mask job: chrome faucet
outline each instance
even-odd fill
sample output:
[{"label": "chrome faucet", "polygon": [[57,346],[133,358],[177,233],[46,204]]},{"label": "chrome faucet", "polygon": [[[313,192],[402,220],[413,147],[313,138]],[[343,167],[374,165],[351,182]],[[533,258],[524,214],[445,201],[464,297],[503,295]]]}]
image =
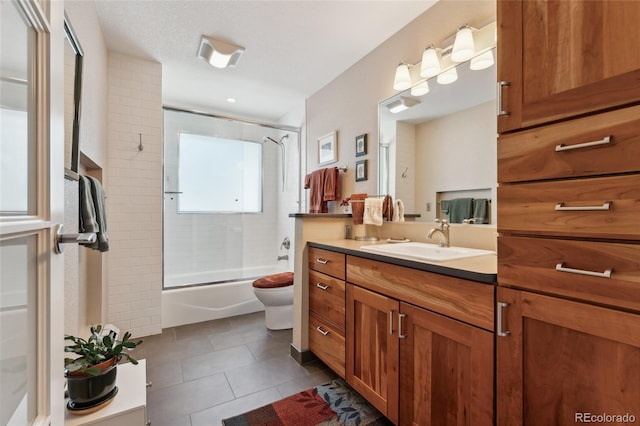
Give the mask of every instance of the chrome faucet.
[{"label": "chrome faucet", "polygon": [[438,232],[439,240],[439,247],[450,247],[449,234],[449,225],[448,220],[436,218],[435,222],[439,225],[437,227],[430,230],[427,235],[427,239],[431,239],[434,234]]}]

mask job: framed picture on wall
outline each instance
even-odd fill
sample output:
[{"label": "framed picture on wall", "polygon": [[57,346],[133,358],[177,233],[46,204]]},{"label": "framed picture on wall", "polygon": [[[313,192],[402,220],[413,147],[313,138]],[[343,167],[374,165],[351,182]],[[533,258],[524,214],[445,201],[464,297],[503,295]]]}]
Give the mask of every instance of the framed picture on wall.
[{"label": "framed picture on wall", "polygon": [[363,156],[367,154],[367,134],[364,134],[357,136],[355,140],[356,146],[356,157]]},{"label": "framed picture on wall", "polygon": [[367,179],[367,160],[361,160],[356,162],[355,173],[355,178],[356,182],[359,181],[366,181]]},{"label": "framed picture on wall", "polygon": [[337,136],[335,130],[317,139],[318,155],[318,165],[324,165],[332,163],[337,161]]}]

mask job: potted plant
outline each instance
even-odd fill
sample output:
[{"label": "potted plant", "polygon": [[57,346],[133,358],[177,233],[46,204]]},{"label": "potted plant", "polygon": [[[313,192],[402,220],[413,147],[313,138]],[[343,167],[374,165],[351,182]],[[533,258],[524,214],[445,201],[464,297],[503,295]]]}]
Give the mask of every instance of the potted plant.
[{"label": "potted plant", "polygon": [[104,328],[100,325],[92,326],[90,328],[90,337],[86,339],[70,335],[65,335],[65,341],[71,341],[65,347],[65,352],[79,355],[74,358],[65,358],[65,375],[67,382],[70,409],[81,409],[97,405],[111,399],[117,391],[116,384],[117,365],[124,357],[133,364],[138,364],[138,361],[127,352],[142,344],[142,340],[132,342],[130,332],[126,332],[121,340],[117,340],[117,331]]}]

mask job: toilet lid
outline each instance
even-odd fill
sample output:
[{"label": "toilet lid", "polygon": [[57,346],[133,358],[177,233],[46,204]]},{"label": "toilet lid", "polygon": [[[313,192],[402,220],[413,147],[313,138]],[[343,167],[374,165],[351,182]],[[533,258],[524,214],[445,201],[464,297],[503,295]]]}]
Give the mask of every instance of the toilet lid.
[{"label": "toilet lid", "polygon": [[256,280],[253,283],[253,287],[258,288],[276,288],[285,287],[293,284],[293,279],[294,275],[293,272],[283,272],[285,273],[280,273],[266,276]]}]

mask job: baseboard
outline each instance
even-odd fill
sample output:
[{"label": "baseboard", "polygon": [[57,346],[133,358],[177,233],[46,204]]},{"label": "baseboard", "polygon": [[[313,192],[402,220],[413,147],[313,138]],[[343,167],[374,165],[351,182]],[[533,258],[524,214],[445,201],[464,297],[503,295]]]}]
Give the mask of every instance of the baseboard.
[{"label": "baseboard", "polygon": [[314,361],[318,359],[312,352],[308,350],[302,351],[298,350],[292,343],[290,346],[290,354],[299,364],[303,365]]}]

